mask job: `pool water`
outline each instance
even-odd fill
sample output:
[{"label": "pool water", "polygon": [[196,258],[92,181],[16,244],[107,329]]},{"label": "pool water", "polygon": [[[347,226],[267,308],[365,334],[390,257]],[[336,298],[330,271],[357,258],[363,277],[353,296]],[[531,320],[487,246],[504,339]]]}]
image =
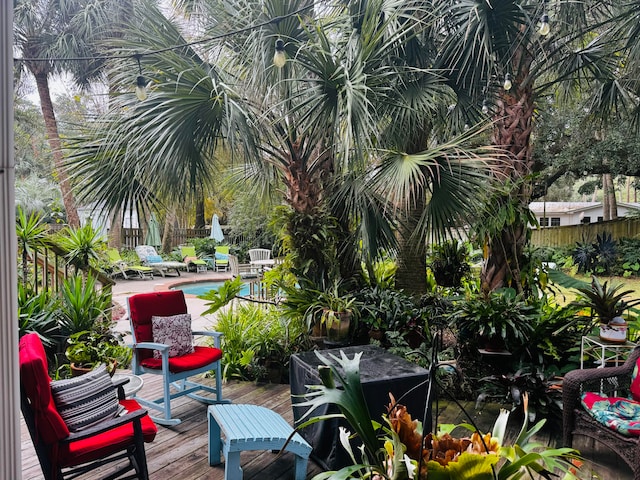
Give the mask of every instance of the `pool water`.
[{"label": "pool water", "polygon": [[[193,283],[189,284],[179,285],[172,287],[173,290],[182,290],[185,294],[198,295],[202,295],[206,293],[211,290],[217,290],[225,283],[219,281],[217,282],[201,282]],[[240,296],[248,296],[250,293],[250,288],[248,283],[243,283],[242,288],[239,293]]]}]

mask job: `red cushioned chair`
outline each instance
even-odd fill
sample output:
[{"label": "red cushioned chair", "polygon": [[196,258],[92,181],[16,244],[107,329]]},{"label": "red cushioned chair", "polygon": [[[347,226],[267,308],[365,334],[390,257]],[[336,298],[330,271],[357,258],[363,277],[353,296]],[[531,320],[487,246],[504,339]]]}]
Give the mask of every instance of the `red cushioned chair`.
[{"label": "red cushioned chair", "polygon": [[72,478],[81,473],[87,472],[111,462],[128,458],[129,462],[107,478],[117,478],[126,473],[135,470],[132,474],[121,478],[134,479],[148,479],[144,442],[152,442],[157,432],[157,428],[144,409],[134,400],[125,400],[121,385],[119,389],[120,404],[124,406],[128,413],[102,422],[78,432],[70,432],[57,410],[51,390],[47,359],[42,343],[36,333],[24,335],[20,340],[19,351],[21,401],[21,409],[32,439],[44,476],[46,480],[58,480],[67,477]]},{"label": "red cushioned chair", "polygon": [[[134,374],[140,375],[145,373],[163,375],[163,396],[154,400],[138,398],[142,405],[163,412],[161,417],[152,416],[153,420],[162,425],[177,425],[181,419],[171,417],[171,399],[185,395],[207,404],[230,403],[222,398],[222,377],[220,360],[222,356],[220,341],[221,333],[212,331],[193,331],[193,335],[202,335],[212,337],[214,341],[214,347],[194,345],[194,352],[179,356],[169,357],[169,345],[154,342],[152,331],[152,316],[170,316],[187,313],[187,308],[183,292],[179,290],[137,294],[128,298],[129,315],[133,338],[133,350],[132,369]],[[215,372],[216,388],[186,379],[192,376],[212,370]],[[214,393],[214,397],[195,394],[199,391]],[[163,358],[154,358],[152,350],[159,350]],[[172,394],[171,387],[175,389]]]}]

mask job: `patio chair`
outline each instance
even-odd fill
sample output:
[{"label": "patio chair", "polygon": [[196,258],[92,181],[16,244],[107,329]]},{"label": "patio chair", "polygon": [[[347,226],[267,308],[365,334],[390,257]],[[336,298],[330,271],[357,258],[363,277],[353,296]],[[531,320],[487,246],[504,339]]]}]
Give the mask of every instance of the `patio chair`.
[{"label": "patio chair", "polygon": [[215,247],[215,271],[227,271],[229,268],[229,259],[230,247],[221,245]]},{"label": "patio chair", "polygon": [[[133,340],[132,371],[134,375],[151,374],[163,376],[163,397],[152,400],[137,397],[142,405],[161,412],[161,416],[151,416],[158,423],[164,425],[177,425],[181,419],[171,417],[171,400],[185,395],[206,404],[230,403],[222,398],[222,386],[220,333],[212,331],[192,331],[190,314],[188,316],[184,293],[180,290],[172,290],[138,294],[128,298],[129,315]],[[193,376],[214,370],[215,374],[215,388],[187,379]],[[215,347],[194,345],[192,340],[195,335],[211,337]],[[200,391],[215,394],[215,396],[205,396],[195,393]]]},{"label": "patio chair", "polygon": [[197,254],[194,246],[188,245],[180,246],[180,250],[183,261],[187,266],[187,271],[190,271],[190,268],[192,265],[197,273],[206,272],[207,268],[207,263],[204,259],[200,259]]},{"label": "patio chair", "polygon": [[251,262],[259,260],[267,260],[271,258],[271,250],[262,248],[258,248],[254,249],[249,249],[248,251],[250,259]]},{"label": "patio chair", "polygon": [[640,367],[640,347],[635,347],[623,365],[615,367],[604,367],[569,371],[565,376],[562,387],[563,409],[563,445],[571,447],[575,435],[585,435],[609,447],[621,457],[633,471],[634,480],[640,480],[640,415],[628,417],[631,411],[640,412],[640,377],[637,372]]},{"label": "patio chair", "polygon": [[106,252],[111,264],[112,271],[111,276],[114,278],[120,275],[125,279],[129,279],[131,275],[132,277],[146,279],[148,278],[153,279],[153,268],[147,266],[137,265],[130,265],[121,258],[119,251],[115,248],[109,248]]},{"label": "patio chair", "polygon": [[186,269],[187,265],[183,262],[171,261],[164,261],[153,246],[143,245],[139,245],[135,247],[136,253],[144,265],[152,268],[152,269],[163,277],[168,271],[173,270],[180,277],[180,269]]},{"label": "patio chair", "polygon": [[[103,366],[83,376],[52,382],[48,374],[48,363],[44,348],[37,333],[23,335],[19,344],[19,358],[21,409],[46,480],[73,478],[78,474],[92,471],[107,464],[125,459],[129,460],[127,464],[119,466],[117,472],[108,478],[116,478],[133,470],[135,475],[125,477],[148,480],[148,474],[144,443],[154,441],[158,428],[135,400],[125,399],[121,381],[117,388]],[[125,414],[118,414],[121,406]]]}]

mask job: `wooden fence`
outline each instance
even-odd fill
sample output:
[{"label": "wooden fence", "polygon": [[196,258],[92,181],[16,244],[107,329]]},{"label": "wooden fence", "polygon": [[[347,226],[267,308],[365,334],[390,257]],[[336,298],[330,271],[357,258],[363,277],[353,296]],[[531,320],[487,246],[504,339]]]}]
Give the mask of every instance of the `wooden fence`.
[{"label": "wooden fence", "polygon": [[[208,238],[211,232],[210,228],[178,228],[174,230],[171,242],[172,247],[173,247],[187,243],[189,239],[196,238]],[[145,232],[139,228],[122,228],[121,246],[122,248],[133,249],[138,245],[145,244],[144,237]]]},{"label": "wooden fence", "polygon": [[632,218],[622,218],[615,220],[595,223],[554,227],[545,227],[536,229],[532,231],[532,237],[531,241],[532,245],[540,247],[544,246],[555,247],[573,245],[577,242],[585,241],[590,242],[595,241],[597,234],[607,233],[611,234],[614,240],[622,238],[635,238],[640,236],[640,219]]}]

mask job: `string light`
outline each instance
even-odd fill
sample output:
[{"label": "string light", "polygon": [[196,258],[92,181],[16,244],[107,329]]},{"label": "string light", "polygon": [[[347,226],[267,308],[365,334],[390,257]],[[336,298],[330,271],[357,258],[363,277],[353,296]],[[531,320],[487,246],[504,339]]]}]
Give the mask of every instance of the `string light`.
[{"label": "string light", "polygon": [[542,36],[547,36],[550,32],[549,18],[547,14],[543,13],[541,17],[539,29],[539,34]]},{"label": "string light", "polygon": [[508,72],[505,76],[503,87],[505,91],[509,91],[512,87],[512,83],[511,76]]},{"label": "string light", "polygon": [[278,38],[275,43],[275,51],[274,55],[273,60],[274,65],[279,68],[283,68],[286,62],[286,58],[285,47],[284,41],[282,39]]},{"label": "string light", "polygon": [[489,113],[489,107],[488,107],[486,99],[483,99],[482,103],[482,107],[481,109],[483,114],[485,114],[485,115]]},{"label": "string light", "polygon": [[145,78],[142,74],[140,59],[140,55],[135,55],[136,60],[137,58],[139,70],[139,74],[136,79],[135,94],[139,101],[143,101],[147,99],[146,83],[147,83]]}]

